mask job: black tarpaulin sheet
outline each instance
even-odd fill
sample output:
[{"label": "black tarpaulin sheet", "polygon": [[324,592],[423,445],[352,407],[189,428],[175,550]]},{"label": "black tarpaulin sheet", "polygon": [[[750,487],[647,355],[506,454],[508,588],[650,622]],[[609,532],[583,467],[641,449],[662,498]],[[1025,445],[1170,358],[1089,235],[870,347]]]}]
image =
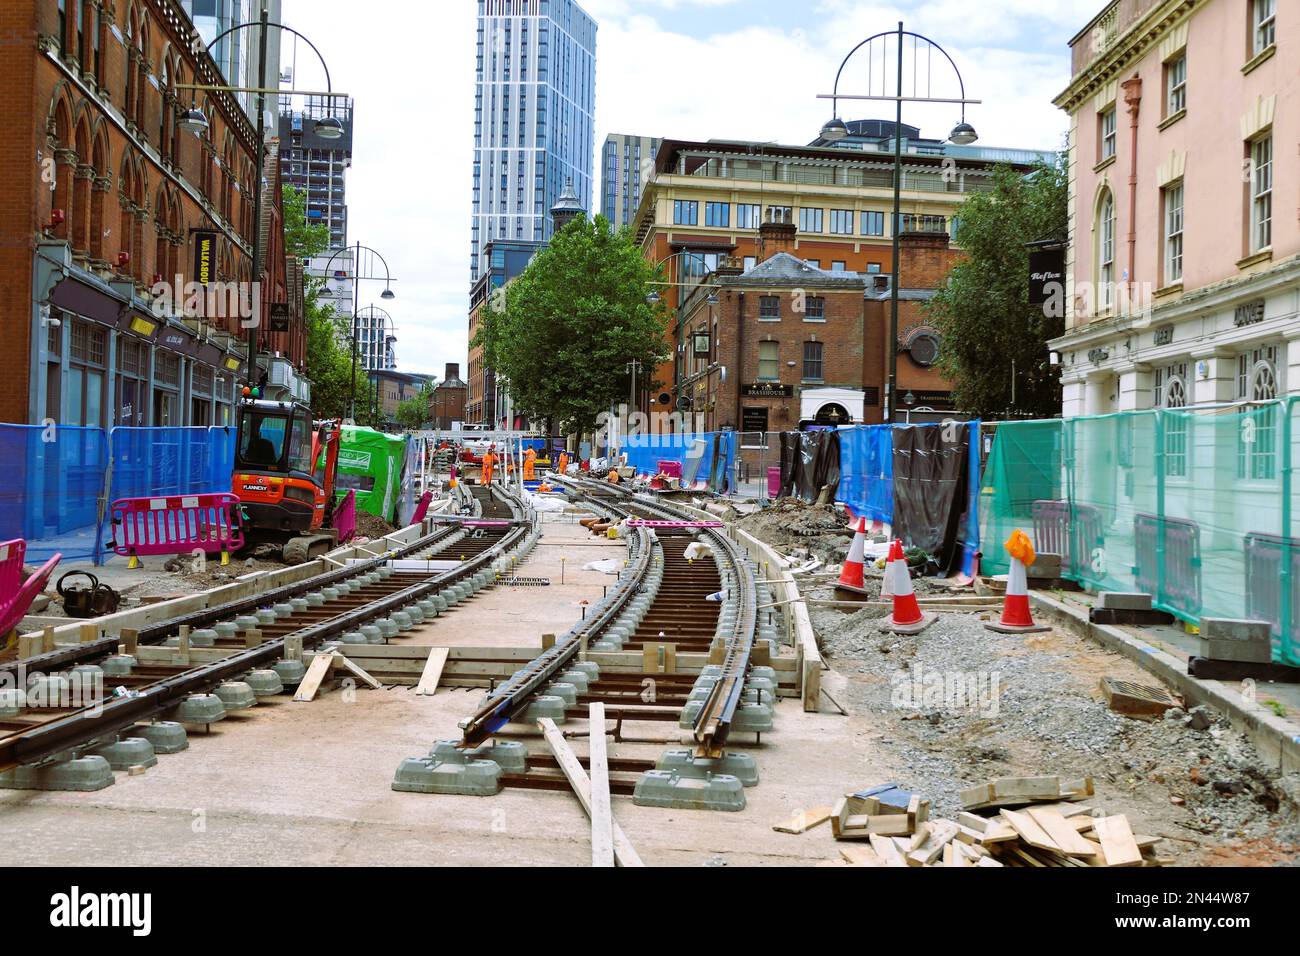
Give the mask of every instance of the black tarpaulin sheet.
[{"label": "black tarpaulin sheet", "polygon": [[941,576],[960,570],[959,534],[968,502],[969,458],[969,428],[944,425],[898,426],[893,429],[893,534],[907,546],[921,548],[936,558]]},{"label": "black tarpaulin sheet", "polygon": [[783,432],[780,436],[782,480],[781,496],[794,496],[809,502],[816,500],[823,486],[828,486],[832,501],[840,480],[840,447],[837,433],[833,431]]}]

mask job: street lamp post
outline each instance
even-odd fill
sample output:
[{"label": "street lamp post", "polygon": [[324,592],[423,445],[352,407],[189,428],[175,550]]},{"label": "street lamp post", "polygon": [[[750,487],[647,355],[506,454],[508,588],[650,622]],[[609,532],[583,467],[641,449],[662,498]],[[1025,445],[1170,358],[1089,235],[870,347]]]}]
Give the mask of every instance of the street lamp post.
[{"label": "street lamp post", "polygon": [[[675,326],[675,347],[677,351],[674,356],[674,375],[678,378],[678,367],[683,361],[679,358],[682,346],[681,310],[682,304],[682,294],[679,290],[683,287],[697,288],[706,284],[703,280],[697,283],[677,281],[651,280],[650,285],[670,287],[675,291],[675,298],[678,316]],[[707,261],[702,254],[688,252],[683,250],[669,255],[655,263],[656,268],[677,258],[698,259],[703,265],[705,278],[711,271]],[[706,286],[709,290],[706,302],[710,305],[715,305],[720,301],[717,292],[718,286],[713,282]],[[646,296],[646,301],[650,304],[657,304],[662,298],[657,290],[652,289]],[[680,381],[674,381],[673,386],[675,392],[680,388]],[[677,275],[680,277],[680,268]]]},{"label": "street lamp post", "polygon": [[[890,296],[890,320],[888,354],[888,376],[886,385],[884,422],[891,422],[896,410],[901,213],[901,123],[903,102],[920,102],[961,104],[961,119],[949,134],[948,140],[957,145],[968,145],[978,138],[974,128],[965,120],[965,106],[982,102],[966,97],[960,72],[952,58],[941,46],[923,35],[905,30],[901,20],[895,30],[876,34],[862,41],[849,52],[838,67],[832,94],[820,94],[818,98],[831,98],[833,103],[833,117],[822,126],[822,138],[834,143],[848,135],[847,127],[838,116],[838,99],[893,101],[895,106],[892,230],[892,254]],[[882,66],[886,61],[890,37],[896,38],[896,78],[893,95],[871,93],[871,79],[866,94],[841,94],[837,89],[843,70],[849,59],[863,47],[880,40]],[[937,50],[951,66],[958,80],[959,98],[919,96],[919,78],[915,69],[919,44],[925,44],[927,55],[925,67],[928,95],[930,80],[930,50]],[[913,95],[904,97],[904,37],[913,38]]]},{"label": "street lamp post", "polygon": [[[238,24],[220,33],[202,47],[206,54],[222,39],[238,30],[256,26],[260,28],[258,50],[258,84],[254,88],[196,84],[178,84],[177,89],[191,89],[192,93],[191,108],[180,116],[181,128],[198,136],[206,132],[210,124],[205,114],[197,108],[195,100],[198,89],[225,92],[256,92],[256,149],[252,257],[254,282],[261,274],[262,243],[260,230],[263,200],[262,178],[265,147],[265,118],[267,30],[272,27],[291,33],[303,40],[317,55],[324,69],[328,97],[334,97],[327,64],[315,45],[299,32],[282,24],[269,21],[267,9],[263,3],[258,21]],[[248,381],[251,386],[256,383],[257,365],[257,346],[260,322],[248,326]],[[342,124],[334,116],[328,116],[316,123],[315,131],[323,139],[338,139],[343,133]],[[200,38],[195,34],[196,48]]]},{"label": "street lamp post", "polygon": [[[349,418],[355,421],[355,404],[356,376],[358,360],[358,343],[357,330],[359,281],[381,280],[385,281],[385,288],[379,298],[389,300],[396,298],[390,287],[393,280],[386,261],[377,250],[357,242],[354,246],[340,248],[332,254],[322,270],[326,273],[327,282],[330,268],[336,258],[347,251],[353,253],[353,297],[351,323],[352,364],[349,400]],[[362,249],[371,254],[372,259],[377,258],[384,268],[386,274],[382,277],[375,275],[362,275],[360,257]]]}]

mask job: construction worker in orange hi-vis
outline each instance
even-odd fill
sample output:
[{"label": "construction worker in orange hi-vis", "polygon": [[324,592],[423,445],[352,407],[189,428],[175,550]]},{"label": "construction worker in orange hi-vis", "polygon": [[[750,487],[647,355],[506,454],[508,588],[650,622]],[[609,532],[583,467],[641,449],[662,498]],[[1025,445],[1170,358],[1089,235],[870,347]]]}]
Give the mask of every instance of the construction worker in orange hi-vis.
[{"label": "construction worker in orange hi-vis", "polygon": [[490,446],[488,450],[482,455],[481,478],[483,485],[491,484],[493,471],[497,458],[493,450],[494,446]]},{"label": "construction worker in orange hi-vis", "polygon": [[523,470],[523,480],[530,481],[534,480],[535,472],[535,463],[537,456],[535,449],[530,446],[526,451],[524,459]]},{"label": "construction worker in orange hi-vis", "polygon": [[616,466],[610,470],[606,479],[611,483],[617,484],[620,480],[620,475]]},{"label": "construction worker in orange hi-vis", "polygon": [[569,461],[567,452],[561,452],[558,459],[558,468],[559,474],[564,475],[567,471],[567,466]]}]

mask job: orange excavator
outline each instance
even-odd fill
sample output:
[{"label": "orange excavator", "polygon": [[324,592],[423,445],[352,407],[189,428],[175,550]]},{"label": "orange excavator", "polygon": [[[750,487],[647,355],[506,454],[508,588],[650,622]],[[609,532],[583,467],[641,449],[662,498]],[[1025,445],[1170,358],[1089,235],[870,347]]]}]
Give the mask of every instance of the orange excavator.
[{"label": "orange excavator", "polygon": [[338,532],[333,526],[338,456],[341,439],[340,421],[314,422],[310,408],[302,403],[260,399],[254,391],[242,398],[238,408],[237,441],[231,491],[241,500],[246,548],[264,544],[279,544],[284,562],[298,564],[319,556],[338,545]]}]

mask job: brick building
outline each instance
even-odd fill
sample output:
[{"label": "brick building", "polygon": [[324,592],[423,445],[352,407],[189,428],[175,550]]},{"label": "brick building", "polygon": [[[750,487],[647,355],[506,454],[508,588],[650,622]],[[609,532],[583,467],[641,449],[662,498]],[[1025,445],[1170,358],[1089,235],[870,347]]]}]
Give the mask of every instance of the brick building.
[{"label": "brick building", "polygon": [[[764,223],[760,231],[765,258],[745,268],[737,258],[722,258],[707,284],[688,292],[673,328],[675,350],[682,373],[673,394],[666,390],[654,397],[654,404],[665,410],[684,397],[705,431],[732,428],[746,432],[793,430],[801,426],[880,422],[887,367],[889,299],[888,276],[822,269],[796,254],[797,226],[789,223]],[[918,287],[900,288],[899,389],[913,398],[900,409],[900,419],[913,407],[950,411],[949,384],[931,367],[937,355],[938,335],[925,321],[920,305],[942,281],[957,254],[948,247],[947,234],[915,234],[903,239],[901,250],[906,273]]]},{"label": "brick building", "polygon": [[[898,421],[908,418],[905,396],[911,388],[915,407],[947,408],[947,390],[927,367],[912,367],[911,359],[937,347],[933,330],[921,327],[920,305],[941,283],[956,254],[948,247],[959,226],[958,208],[970,194],[991,188],[994,165],[1002,163],[1027,171],[1035,160],[1051,160],[1051,154],[1030,150],[947,144],[920,137],[918,129],[885,121],[855,121],[849,125],[854,135],[834,146],[819,140],[805,147],[715,140],[705,142],[663,141],[632,230],[647,259],[663,265],[662,297],[672,311],[673,358],[655,371],[656,386],[639,397],[643,407],[694,399],[696,357],[684,349],[684,322],[679,301],[701,284],[722,283],[739,303],[740,281],[780,250],[811,268],[806,278],[855,276],[838,284],[857,288],[855,308],[867,324],[864,368],[836,379],[860,390],[854,421],[877,421],[884,407],[869,389],[886,384],[871,364],[876,329],[887,328],[893,233],[897,228],[903,250],[900,264],[899,383]],[[899,222],[892,223],[894,135],[904,140]],[[767,399],[773,429],[797,425],[806,410]],[[783,375],[804,361],[794,339],[780,344]],[[730,415],[713,415],[717,425],[743,426],[733,405]],[[745,362],[756,363],[755,338],[745,335]],[[719,274],[721,262],[735,260],[742,276]],[[743,376],[729,380],[731,389],[756,382]],[[785,267],[770,281],[798,279]],[[793,230],[768,231],[768,223],[785,223]],[[835,295],[827,294],[827,308],[839,309]],[[717,363],[736,368],[735,358]]]},{"label": "brick building", "polygon": [[[247,336],[240,319],[254,311],[251,282],[258,277],[280,332],[270,332],[263,308],[263,344],[283,352],[278,378],[291,379],[302,358],[302,335],[294,329],[288,293],[302,281],[284,260],[276,200],[268,204],[268,268],[256,276],[251,259],[257,160],[254,128],[233,94],[181,91],[178,83],[228,84],[210,57],[194,51],[195,29],[177,0],[6,0],[0,7],[0,33],[7,41],[0,76],[6,96],[0,119],[0,302],[15,360],[0,384],[0,421],[104,426],[214,424],[229,422],[235,390],[246,374]],[[210,127],[201,138],[182,130],[178,117],[192,105],[205,113]],[[205,283],[199,291],[213,294],[202,309],[185,307],[189,282]]]},{"label": "brick building", "polygon": [[467,384],[459,375],[459,363],[446,362],[444,380],[433,389],[429,406],[429,418],[434,429],[452,429],[453,423],[465,421]]}]

